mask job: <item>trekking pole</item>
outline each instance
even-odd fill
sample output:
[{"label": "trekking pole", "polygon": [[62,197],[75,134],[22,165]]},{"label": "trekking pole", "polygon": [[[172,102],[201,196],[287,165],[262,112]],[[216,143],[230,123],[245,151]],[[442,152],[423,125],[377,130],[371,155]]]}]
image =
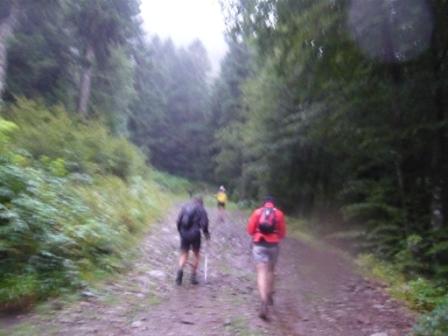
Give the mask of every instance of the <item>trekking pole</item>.
[{"label": "trekking pole", "polygon": [[207,283],[208,271],[208,248],[209,242],[207,241],[205,245],[204,262],[204,282]]}]

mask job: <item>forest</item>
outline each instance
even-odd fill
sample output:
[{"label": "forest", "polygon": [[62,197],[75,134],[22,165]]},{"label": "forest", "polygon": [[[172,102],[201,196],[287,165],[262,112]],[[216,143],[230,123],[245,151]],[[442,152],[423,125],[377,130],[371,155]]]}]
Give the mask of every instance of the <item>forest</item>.
[{"label": "forest", "polygon": [[207,52],[199,39],[185,47],[176,46],[171,40],[147,35],[142,26],[139,0],[0,0],[0,91],[1,97],[0,148],[0,310],[15,309],[80,286],[87,281],[123,269],[133,244],[149,219],[159,218],[180,193],[185,193],[198,183],[227,186],[231,199],[242,207],[255,204],[270,194],[290,216],[304,218],[313,234],[333,240],[355,253],[367,253],[396,270],[418,298],[415,308],[427,314],[416,328],[416,335],[445,335],[448,329],[448,90],[448,2],[444,0],[244,0],[220,1],[226,19],[228,51],[221,63],[220,74],[213,78]]}]

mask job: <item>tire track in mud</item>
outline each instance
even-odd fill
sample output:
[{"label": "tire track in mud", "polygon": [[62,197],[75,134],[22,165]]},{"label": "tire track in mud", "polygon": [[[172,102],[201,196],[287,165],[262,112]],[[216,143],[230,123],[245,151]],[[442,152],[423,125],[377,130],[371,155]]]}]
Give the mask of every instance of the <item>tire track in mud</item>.
[{"label": "tire track in mud", "polygon": [[[225,224],[217,224],[217,211],[207,208],[211,222],[210,229],[212,238],[207,250],[209,261],[208,282],[204,283],[202,259],[198,286],[189,284],[189,269],[185,272],[183,285],[179,287],[174,285],[179,242],[175,224],[178,207],[169,213],[163,221],[155,224],[148,235],[143,239],[140,249],[140,256],[129,273],[105,285],[92,296],[64,307],[57,311],[53,310],[45,314],[33,313],[21,318],[32,335],[111,335],[213,336],[250,335],[289,336],[368,336],[381,331],[390,336],[405,336],[414,319],[402,306],[388,297],[382,287],[355,274],[352,265],[329,248],[316,247],[288,237],[282,244],[277,271],[277,282],[274,306],[271,310],[271,320],[267,323],[257,317],[259,305],[255,273],[250,254],[250,240],[245,231],[246,217],[242,212],[228,212]],[[21,335],[10,328],[8,334]]]}]

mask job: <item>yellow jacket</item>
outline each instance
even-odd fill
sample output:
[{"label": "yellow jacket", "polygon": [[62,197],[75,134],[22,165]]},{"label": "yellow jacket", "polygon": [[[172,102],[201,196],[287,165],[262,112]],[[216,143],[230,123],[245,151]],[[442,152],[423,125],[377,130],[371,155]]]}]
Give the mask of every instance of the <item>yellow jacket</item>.
[{"label": "yellow jacket", "polygon": [[221,191],[216,194],[216,198],[219,203],[225,203],[223,204],[227,203],[227,196],[225,192],[224,192]]}]

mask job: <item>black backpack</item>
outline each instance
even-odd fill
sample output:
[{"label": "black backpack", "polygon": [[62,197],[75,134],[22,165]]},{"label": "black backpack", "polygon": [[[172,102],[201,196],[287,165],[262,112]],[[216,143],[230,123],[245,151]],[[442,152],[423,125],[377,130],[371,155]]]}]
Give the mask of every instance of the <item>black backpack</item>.
[{"label": "black backpack", "polygon": [[194,206],[188,205],[182,211],[182,213],[180,221],[180,226],[182,230],[189,230],[193,227],[194,221],[194,216],[195,208]]},{"label": "black backpack", "polygon": [[259,219],[258,228],[259,231],[264,234],[270,234],[276,232],[276,228],[275,209],[271,207],[266,207],[262,209],[261,214]]}]

